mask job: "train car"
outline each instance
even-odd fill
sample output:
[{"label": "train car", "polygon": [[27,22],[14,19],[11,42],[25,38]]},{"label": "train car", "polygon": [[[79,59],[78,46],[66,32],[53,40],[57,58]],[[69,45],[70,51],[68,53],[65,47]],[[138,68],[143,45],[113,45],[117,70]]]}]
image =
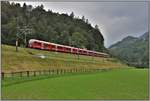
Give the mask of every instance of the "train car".
[{"label": "train car", "polygon": [[49,42],[47,42],[39,40],[34,39],[30,39],[29,42],[28,47],[31,48],[39,49],[51,51],[63,52],[68,53],[75,54],[86,55],[90,56],[103,57],[109,57],[109,55],[105,53],[98,52],[85,49],[78,48],[64,45],[57,44]]},{"label": "train car", "polygon": [[72,47],[72,54],[78,54],[78,50],[79,48]]},{"label": "train car", "polygon": [[93,56],[93,51],[90,51],[89,49],[88,54],[89,56]]},{"label": "train car", "polygon": [[64,47],[59,45],[57,45],[57,51],[60,52],[64,52]]},{"label": "train car", "polygon": [[88,55],[88,51],[85,49],[83,49],[82,52],[83,55]]},{"label": "train car", "polygon": [[30,39],[29,42],[29,43],[28,47],[38,49],[48,50],[57,51],[57,44],[47,42],[34,39]]},{"label": "train car", "polygon": [[41,49],[42,45],[40,41],[33,39],[29,40],[29,42],[28,47],[32,48],[36,48]]},{"label": "train car", "polygon": [[72,47],[66,46],[64,46],[64,50],[65,48],[64,52],[69,53],[71,53],[72,49]]}]

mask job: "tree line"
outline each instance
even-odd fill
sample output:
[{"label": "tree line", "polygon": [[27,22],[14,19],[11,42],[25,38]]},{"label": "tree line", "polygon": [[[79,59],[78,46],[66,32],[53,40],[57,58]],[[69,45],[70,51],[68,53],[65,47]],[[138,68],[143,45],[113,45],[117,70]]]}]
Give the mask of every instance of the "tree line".
[{"label": "tree line", "polygon": [[104,39],[97,24],[95,27],[92,27],[88,20],[84,16],[81,18],[75,16],[74,11],[70,14],[62,14],[56,13],[51,10],[46,11],[43,5],[38,6],[36,7],[32,7],[32,5],[27,5],[24,3],[22,7],[19,3],[11,3],[7,1],[2,1],[1,4],[1,32],[2,44],[4,44],[15,45],[16,37],[19,37],[19,44],[20,46],[25,44],[24,37],[25,39],[25,34],[23,33],[27,33],[26,37],[27,41],[30,39],[37,39],[55,43],[59,44],[68,45],[81,48],[85,48],[91,50],[106,52],[106,48],[104,46]]}]

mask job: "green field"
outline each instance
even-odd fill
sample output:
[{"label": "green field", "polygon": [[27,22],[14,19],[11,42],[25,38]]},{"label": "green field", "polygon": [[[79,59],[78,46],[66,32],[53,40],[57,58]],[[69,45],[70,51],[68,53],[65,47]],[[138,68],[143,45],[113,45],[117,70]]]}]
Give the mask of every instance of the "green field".
[{"label": "green field", "polygon": [[11,85],[9,86],[2,86],[2,99],[148,99],[148,70],[146,69],[120,69],[116,70],[110,70],[112,71],[94,73],[65,76],[50,78],[38,80],[31,81],[18,84]]},{"label": "green field", "polygon": [[[61,68],[67,69],[72,68],[113,68],[128,67],[124,64],[120,63],[117,59],[111,58],[105,58],[86,56],[80,55],[78,60],[78,56],[76,55],[71,54],[54,52],[39,50],[36,49],[22,48],[19,47],[19,52],[16,52],[14,46],[2,45],[2,56],[1,54],[2,60],[2,71],[7,72],[23,71],[32,70],[42,70],[54,68],[56,69],[56,68],[60,69]],[[38,57],[36,56],[41,54],[45,56],[46,58],[43,59]]]}]

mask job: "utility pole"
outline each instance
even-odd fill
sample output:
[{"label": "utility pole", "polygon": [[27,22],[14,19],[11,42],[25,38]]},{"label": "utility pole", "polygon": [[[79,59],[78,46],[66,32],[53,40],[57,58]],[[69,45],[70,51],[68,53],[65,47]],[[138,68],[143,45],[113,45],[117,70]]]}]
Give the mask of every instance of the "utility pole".
[{"label": "utility pole", "polygon": [[26,38],[28,33],[29,35],[31,32],[29,21],[30,17],[30,14],[32,10],[31,6],[27,6],[27,10],[26,8],[27,12],[26,11],[27,19],[27,26],[25,26],[25,34],[24,32],[25,39],[24,37],[25,48],[27,45],[27,38]]},{"label": "utility pole", "polygon": [[[29,25],[29,21],[27,21],[26,26],[25,26],[22,28],[20,28],[18,24],[19,18],[18,17],[16,18],[17,28],[16,41],[16,52],[18,52],[18,48],[19,38],[19,34],[24,34],[24,43],[26,48],[27,44],[27,37],[26,39],[28,33],[29,35],[31,30],[29,27],[31,27]],[[29,20],[30,16],[31,8],[29,5],[26,10],[27,10],[27,14],[26,15],[28,16],[27,20]],[[23,39],[23,38],[22,37],[22,39]]]},{"label": "utility pole", "polygon": [[23,35],[24,33],[24,43],[26,48],[27,44],[27,38],[26,38],[28,33],[29,35],[31,33],[31,29],[29,27],[28,29],[26,25],[24,28],[20,29],[22,33]]},{"label": "utility pole", "polygon": [[25,41],[24,39],[25,43],[25,48],[27,45],[26,36],[26,32],[25,34]]},{"label": "utility pole", "polygon": [[78,49],[78,61],[79,59],[79,47]]},{"label": "utility pole", "polygon": [[92,53],[92,62],[94,59],[94,53]]},{"label": "utility pole", "polygon": [[[26,38],[28,33],[29,35],[31,30],[29,27],[28,29],[26,25],[24,28],[17,27],[16,41],[16,52],[18,52],[18,48],[19,38],[22,38],[20,39],[24,40],[24,47],[28,46],[27,45],[27,38]],[[23,35],[24,33],[24,38],[18,37],[20,36],[18,35]]]},{"label": "utility pole", "polygon": [[[78,60],[79,60],[79,45],[78,47],[78,51],[77,52],[78,56]],[[79,42],[77,40],[78,46],[79,44]]]},{"label": "utility pole", "polygon": [[[29,35],[31,33],[31,29],[29,28],[27,28],[27,26],[22,27],[24,28],[17,27],[16,41],[16,51],[18,51],[18,47],[19,39],[20,38],[24,41],[24,45],[26,48],[27,44],[27,38],[26,38],[28,33]],[[21,36],[20,35],[22,35],[22,39]]]},{"label": "utility pole", "polygon": [[16,38],[16,52],[18,52],[18,38]]},{"label": "utility pole", "polygon": [[27,38],[26,38],[28,33],[29,35],[31,30],[32,29],[25,27],[24,31],[25,29],[24,34],[24,38],[25,48],[27,45]]},{"label": "utility pole", "polygon": [[[92,60],[94,64],[94,53],[92,53]],[[94,49],[92,47],[92,52],[94,52]]]},{"label": "utility pole", "polygon": [[19,35],[19,31],[18,20],[18,16],[16,19],[17,26],[16,29],[17,27],[16,39],[16,52],[18,52],[18,45],[19,37],[18,39]]}]

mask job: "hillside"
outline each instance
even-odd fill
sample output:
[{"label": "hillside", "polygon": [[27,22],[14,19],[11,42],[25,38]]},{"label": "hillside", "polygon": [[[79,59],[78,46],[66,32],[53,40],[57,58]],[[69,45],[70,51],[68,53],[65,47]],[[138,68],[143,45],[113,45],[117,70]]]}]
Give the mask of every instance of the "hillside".
[{"label": "hillside", "polygon": [[36,70],[44,70],[52,68],[58,69],[62,68],[66,69],[73,68],[121,68],[128,67],[117,60],[113,58],[105,58],[86,56],[80,55],[78,60],[78,56],[76,55],[64,53],[53,52],[40,50],[25,48],[19,48],[19,52],[16,52],[14,46],[2,45],[2,56],[1,54],[2,62],[2,71],[8,72],[13,71],[17,71]]},{"label": "hillside", "polygon": [[148,32],[144,33],[142,36],[138,37],[135,37],[129,36],[120,41],[113,45],[109,47],[110,52],[113,56],[117,57],[126,63],[133,66],[140,67],[148,67],[149,57],[149,45],[148,47],[149,43],[149,33]]},{"label": "hillside", "polygon": [[15,45],[16,36],[19,37],[19,45],[21,46],[25,46],[26,44],[24,40],[25,35],[24,34],[25,31],[27,34],[26,39],[27,37],[27,43],[29,39],[37,39],[55,43],[66,45],[68,45],[81,48],[86,48],[90,50],[101,51],[106,51],[106,49],[104,46],[104,39],[101,32],[97,25],[94,26],[96,27],[92,27],[88,19],[87,20],[84,16],[81,18],[76,17],[74,13],[68,14],[62,14],[56,13],[51,10],[46,11],[43,5],[35,7],[30,6],[32,5],[26,5],[25,2],[22,8],[20,4],[10,3],[2,0],[1,5],[1,22],[2,20],[1,27],[1,39],[3,44]]}]

